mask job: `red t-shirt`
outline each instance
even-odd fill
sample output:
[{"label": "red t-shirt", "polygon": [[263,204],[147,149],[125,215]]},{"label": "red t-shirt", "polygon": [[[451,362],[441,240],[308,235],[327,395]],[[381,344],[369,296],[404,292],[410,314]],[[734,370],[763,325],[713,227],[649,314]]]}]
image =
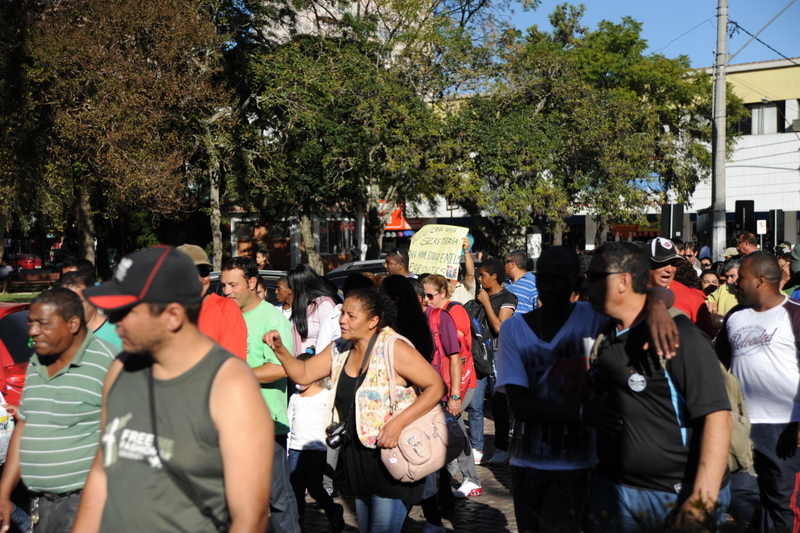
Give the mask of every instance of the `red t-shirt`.
[{"label": "red t-shirt", "polygon": [[669,287],[675,297],[674,308],[681,310],[696,324],[699,329],[713,339],[716,334],[714,330],[709,310],[705,302],[705,296],[703,292],[697,289],[690,288],[677,281],[673,280]]},{"label": "red t-shirt", "polygon": [[247,328],[241,311],[236,303],[232,299],[221,297],[213,292],[203,301],[199,316],[198,325],[200,331],[218,343],[222,347],[241,359],[246,360],[247,354]]}]

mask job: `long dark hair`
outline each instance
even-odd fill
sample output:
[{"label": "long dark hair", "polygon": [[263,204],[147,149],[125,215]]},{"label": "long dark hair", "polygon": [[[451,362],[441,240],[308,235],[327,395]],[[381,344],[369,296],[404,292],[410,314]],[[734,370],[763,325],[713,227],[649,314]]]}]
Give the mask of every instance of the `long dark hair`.
[{"label": "long dark hair", "polygon": [[426,316],[422,309],[413,286],[409,280],[403,276],[397,275],[390,275],[384,279],[379,288],[379,292],[395,303],[397,310],[396,324],[390,324],[397,332],[411,340],[415,347],[426,359],[430,360],[433,353],[433,341]]},{"label": "long dark hair", "polygon": [[308,329],[307,314],[309,306],[313,305],[316,298],[323,297],[330,297],[334,302],[338,302],[338,295],[312,267],[303,264],[299,264],[292,267],[287,274],[289,288],[293,291],[294,295],[291,318],[301,339],[305,340],[308,336]]}]

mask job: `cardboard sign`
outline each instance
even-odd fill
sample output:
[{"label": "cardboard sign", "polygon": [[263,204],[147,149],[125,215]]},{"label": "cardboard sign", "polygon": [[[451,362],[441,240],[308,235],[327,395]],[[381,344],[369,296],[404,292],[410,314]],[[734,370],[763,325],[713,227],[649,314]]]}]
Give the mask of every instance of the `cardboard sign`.
[{"label": "cardboard sign", "polygon": [[431,224],[423,226],[412,238],[409,253],[409,270],[417,274],[425,273],[442,275],[449,279],[458,279],[459,265],[462,252],[462,240],[468,233],[468,228],[448,225]]}]

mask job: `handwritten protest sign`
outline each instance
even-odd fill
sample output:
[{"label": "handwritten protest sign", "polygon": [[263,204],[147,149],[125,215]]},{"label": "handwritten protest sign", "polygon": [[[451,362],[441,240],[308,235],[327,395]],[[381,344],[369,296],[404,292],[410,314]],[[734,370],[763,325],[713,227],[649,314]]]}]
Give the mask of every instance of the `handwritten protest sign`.
[{"label": "handwritten protest sign", "polygon": [[468,233],[468,228],[446,225],[430,224],[422,227],[412,238],[408,254],[409,258],[409,270],[416,273],[440,274],[449,279],[458,279],[460,257],[462,252],[462,240]]}]

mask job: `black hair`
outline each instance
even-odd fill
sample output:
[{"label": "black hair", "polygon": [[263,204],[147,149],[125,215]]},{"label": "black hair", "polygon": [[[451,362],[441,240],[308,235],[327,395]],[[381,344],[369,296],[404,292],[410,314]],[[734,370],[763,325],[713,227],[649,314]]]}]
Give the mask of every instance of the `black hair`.
[{"label": "black hair", "polygon": [[334,302],[338,301],[338,295],[310,265],[298,264],[289,269],[287,275],[289,288],[294,292],[294,299],[291,318],[301,339],[304,340],[308,338],[308,331],[307,314],[310,306],[315,305],[314,301],[320,297],[330,297]]},{"label": "black hair", "polygon": [[233,258],[232,258],[225,262],[222,267],[222,271],[228,271],[238,269],[242,271],[245,278],[247,280],[258,276],[258,269],[255,261],[251,258],[243,256],[238,256]]},{"label": "black hair", "polygon": [[407,269],[409,264],[409,259],[408,254],[406,251],[398,249],[394,249],[386,254],[386,259],[391,259],[389,258],[395,259],[403,264]]},{"label": "black hair", "polygon": [[374,288],[374,283],[372,279],[360,272],[353,272],[348,275],[343,284],[342,291],[345,297],[353,290],[362,288],[367,289]]},{"label": "black hair", "polygon": [[737,237],[737,241],[743,240],[744,241],[752,246],[758,246],[758,240],[755,234],[749,232],[745,232],[738,235]]},{"label": "black hair", "polygon": [[93,271],[78,270],[76,271],[71,271],[64,274],[59,281],[59,286],[67,288],[74,287],[89,287],[94,286],[96,279]]},{"label": "black hair", "polygon": [[497,282],[502,285],[506,278],[502,262],[495,258],[489,258],[482,261],[478,269],[483,269],[490,275],[497,275]]},{"label": "black hair", "polygon": [[425,313],[422,309],[416,293],[411,283],[406,277],[399,275],[390,275],[385,278],[379,288],[379,292],[393,302],[397,310],[395,321],[391,326],[400,334],[410,339],[416,348],[426,359],[430,360],[433,354],[433,342]]},{"label": "black hair", "polygon": [[76,293],[69,289],[62,287],[56,287],[41,293],[32,300],[31,305],[52,305],[55,309],[55,313],[65,321],[69,321],[72,317],[78,317],[82,327],[85,326],[86,322],[82,300]]},{"label": "black hair", "polygon": [[347,299],[352,298],[360,302],[363,310],[369,318],[375,317],[379,318],[378,328],[379,330],[396,322],[396,308],[393,302],[388,298],[384,296],[374,289],[363,289],[355,289],[348,293]]},{"label": "black hair", "polygon": [[424,291],[424,286],[423,281],[424,277],[419,278],[406,278],[408,279],[418,298],[423,301],[425,300]]},{"label": "black hair", "polygon": [[90,260],[82,258],[70,257],[63,262],[61,266],[61,270],[69,268],[77,268],[78,271],[88,271],[94,273],[95,269],[95,266]]},{"label": "black hair", "polygon": [[610,242],[604,244],[594,252],[597,254],[602,254],[606,261],[606,267],[611,271],[626,272],[630,274],[633,282],[632,286],[634,293],[641,294],[645,294],[648,284],[650,271],[649,258],[642,249],[634,244],[627,242]]}]

